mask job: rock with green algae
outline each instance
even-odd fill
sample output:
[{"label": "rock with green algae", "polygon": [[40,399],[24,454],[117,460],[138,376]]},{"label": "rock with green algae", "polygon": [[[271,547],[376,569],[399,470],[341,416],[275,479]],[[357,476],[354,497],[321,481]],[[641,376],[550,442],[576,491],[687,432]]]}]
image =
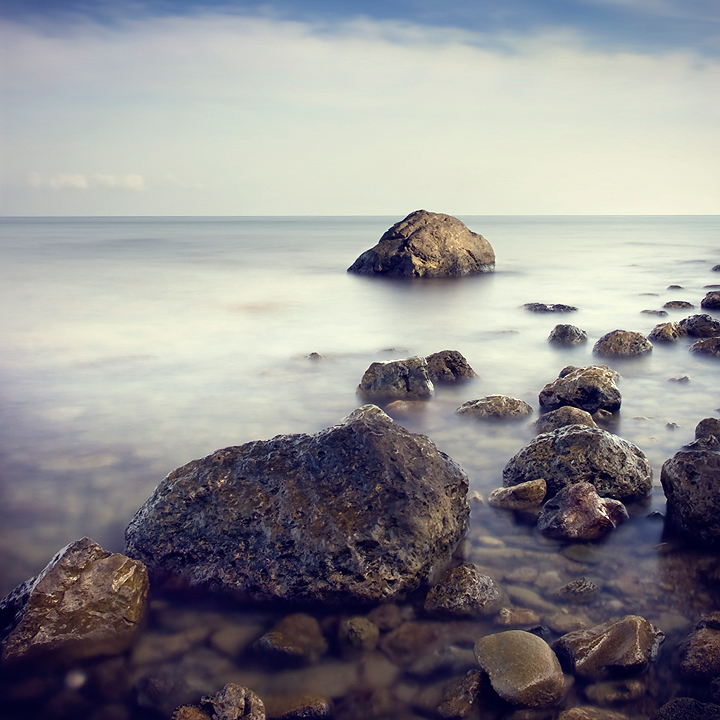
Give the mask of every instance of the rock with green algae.
[{"label": "rock with green algae", "polygon": [[1,661],[3,666],[26,662],[41,662],[47,660],[67,662],[98,656],[119,654],[130,647],[140,627],[147,608],[148,574],[144,565],[123,555],[108,552],[89,538],[82,538],[61,549],[38,576],[20,585],[0,602],[0,619],[2,643]]}]

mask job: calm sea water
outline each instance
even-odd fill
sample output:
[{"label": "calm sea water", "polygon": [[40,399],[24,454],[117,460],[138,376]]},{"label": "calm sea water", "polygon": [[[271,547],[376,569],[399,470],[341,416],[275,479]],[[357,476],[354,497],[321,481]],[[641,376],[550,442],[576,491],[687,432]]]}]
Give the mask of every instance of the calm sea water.
[{"label": "calm sea water", "polygon": [[[313,432],[337,422],[360,404],[354,390],[370,362],[453,349],[462,352],[481,378],[459,388],[441,388],[420,415],[399,420],[410,429],[427,434],[468,471],[472,489],[484,495],[500,484],[505,462],[535,435],[529,423],[488,425],[454,415],[463,401],[498,393],[525,399],[538,411],[538,393],[566,365],[608,364],[622,373],[623,405],[616,433],[640,446],[652,463],[657,486],[662,463],[692,438],[699,419],[719,414],[718,363],[688,353],[689,340],[661,347],[643,359],[621,362],[594,359],[592,345],[602,334],[618,328],[648,333],[656,323],[697,313],[707,285],[720,282],[720,216],[663,217],[515,217],[475,216],[460,218],[492,243],[497,257],[496,273],[461,280],[401,281],[353,276],[345,269],[400,217],[154,218],[0,219],[0,334],[0,596],[39,570],[62,545],[88,535],[112,551],[122,551],[124,526],[167,472],[222,447],[285,433]],[[587,345],[558,351],[546,341],[555,324],[568,322],[587,330]],[[475,520],[500,533],[516,533],[511,520],[476,505]],[[580,309],[571,315],[533,314],[520,307],[527,302],[567,303]],[[637,526],[632,544],[650,548],[661,539],[662,524],[646,522]],[[699,307],[694,311],[671,310],[668,319],[647,314],[672,299],[687,300]],[[664,511],[664,498],[658,486],[648,508]],[[690,382],[669,381],[687,375]]]}]

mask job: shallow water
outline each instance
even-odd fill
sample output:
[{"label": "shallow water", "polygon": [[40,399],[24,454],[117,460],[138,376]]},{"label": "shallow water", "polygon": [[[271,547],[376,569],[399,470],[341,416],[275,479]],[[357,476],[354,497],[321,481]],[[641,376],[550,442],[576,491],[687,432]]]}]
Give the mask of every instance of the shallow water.
[{"label": "shallow water", "polygon": [[[538,409],[538,393],[564,366],[597,364],[591,348],[600,335],[618,328],[648,333],[656,323],[697,313],[707,285],[720,282],[712,267],[720,261],[720,217],[461,217],[470,228],[485,235],[497,253],[496,273],[453,281],[398,281],[350,276],[344,270],[398,218],[278,218],[0,219],[0,324],[4,347],[0,365],[0,595],[40,570],[61,546],[88,535],[112,551],[122,551],[124,527],[163,476],[176,467],[219,448],[282,433],[313,432],[339,421],[359,404],[354,389],[371,361],[459,349],[481,377],[460,387],[445,388],[417,415],[395,418],[409,429],[427,434],[468,472],[472,490],[483,497],[500,484],[503,465],[535,435],[528,423],[484,424],[454,415],[461,402],[497,393],[519,397]],[[574,551],[541,539],[523,519],[474,502],[470,535],[461,552],[502,583],[537,589],[537,577],[525,566],[557,573],[565,582],[585,573],[603,588],[599,600],[582,610],[594,622],[627,612],[643,614],[668,632],[667,662],[653,673],[666,672],[674,641],[701,612],[716,608],[715,559],[662,544],[662,521],[647,515],[665,508],[659,481],[661,464],[694,437],[694,426],[704,417],[719,415],[718,363],[690,354],[684,339],[635,361],[602,361],[621,372],[622,411],[613,431],[640,446],[653,465],[656,487],[648,503],[631,510],[631,520],[578,561]],[[368,682],[358,680],[359,666],[329,656],[324,671],[296,683],[312,690],[323,676],[337,683],[325,692],[335,699]],[[555,324],[569,322],[587,330],[589,343],[562,351],[549,346],[546,339]],[[397,670],[388,691],[407,712],[423,713],[412,678]],[[164,614],[187,614],[200,627],[206,615],[218,623],[216,611],[172,607],[157,601],[151,621],[161,628]],[[572,314],[533,314],[520,307],[525,302],[567,303],[580,309]],[[697,310],[670,310],[667,318],[644,314],[672,299],[689,300]],[[251,671],[259,690],[289,682],[284,673]],[[246,670],[237,654],[224,670],[208,671],[214,680]],[[648,691],[650,705],[669,689],[665,678]],[[186,655],[214,652],[207,634]],[[249,623],[224,610],[221,622]]]}]

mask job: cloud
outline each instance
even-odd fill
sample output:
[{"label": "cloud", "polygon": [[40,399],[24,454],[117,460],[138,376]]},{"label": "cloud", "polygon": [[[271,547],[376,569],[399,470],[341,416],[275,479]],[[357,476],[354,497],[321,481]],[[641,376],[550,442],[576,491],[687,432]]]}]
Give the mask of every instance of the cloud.
[{"label": "cloud", "polygon": [[77,173],[60,173],[49,177],[38,172],[30,172],[28,178],[28,183],[35,188],[47,187],[57,190],[68,188],[82,190],[100,187],[111,188],[120,188],[136,190],[143,190],[145,186],[143,176],[136,174],[130,174],[122,176],[96,173],[89,176]]}]

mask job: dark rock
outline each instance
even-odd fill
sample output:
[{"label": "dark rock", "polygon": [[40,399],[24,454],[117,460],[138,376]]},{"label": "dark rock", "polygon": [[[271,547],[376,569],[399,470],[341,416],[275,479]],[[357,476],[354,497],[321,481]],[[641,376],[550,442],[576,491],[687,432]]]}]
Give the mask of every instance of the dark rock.
[{"label": "dark rock", "polygon": [[443,277],[460,276],[493,271],[495,266],[495,254],[490,244],[483,236],[470,231],[460,220],[445,214],[419,210],[412,213],[385,232],[376,246],[362,253],[348,270],[353,273],[370,275],[376,274],[400,277]]},{"label": "dark rock", "polygon": [[576,311],[579,309],[573,306],[562,304],[529,303],[525,303],[522,307],[532,312],[541,313],[548,313],[571,312]]},{"label": "dark rock", "polygon": [[716,418],[705,418],[699,422],[695,429],[695,438],[697,439],[705,437],[714,436],[720,438],[720,419]]},{"label": "dark rock", "polygon": [[652,716],[650,720],[720,720],[720,706],[710,703],[704,703],[692,698],[685,697],[681,698],[677,698],[665,704]]},{"label": "dark rock", "polygon": [[474,565],[464,564],[447,571],[438,582],[428,593],[424,605],[425,611],[433,615],[449,617],[465,617],[470,618],[494,614],[499,610],[503,600],[503,593],[489,576],[481,574]]},{"label": "dark rock", "polygon": [[684,289],[683,286],[675,284],[672,284],[667,287],[668,290],[675,290]]},{"label": "dark rock", "polygon": [[379,402],[388,402],[396,400],[428,400],[434,396],[434,387],[429,377],[427,364],[424,358],[412,357],[404,360],[381,362],[373,362],[365,372],[356,392],[368,401]]},{"label": "dark rock", "polygon": [[406,669],[407,673],[415,677],[428,678],[442,674],[458,674],[476,668],[477,663],[472,649],[452,645],[442,647],[431,653],[421,657]]},{"label": "dark rock", "polygon": [[706,338],[715,337],[720,335],[720,321],[713,319],[709,314],[696,314],[684,319],[680,321],[680,325],[686,330],[687,334],[693,337]]},{"label": "dark rock", "polygon": [[401,666],[406,666],[416,662],[421,654],[427,651],[428,647],[436,643],[439,637],[438,623],[408,621],[382,637],[379,644],[380,648],[394,664]]},{"label": "dark rock", "polygon": [[328,646],[317,620],[311,616],[304,613],[295,613],[287,616],[277,623],[273,629],[258,639],[254,646],[256,651],[271,661],[290,665],[311,664],[316,662],[327,652]]},{"label": "dark rock", "polygon": [[474,648],[476,657],[481,667],[489,676],[491,685],[500,697],[514,705],[525,707],[546,707],[554,705],[560,701],[566,691],[562,670],[555,654],[547,643],[536,635],[520,630],[510,630],[484,637],[477,641]]},{"label": "dark rock", "polygon": [[635,678],[629,678],[627,679],[608,681],[603,681],[591,684],[586,687],[584,691],[589,700],[603,706],[614,705],[621,703],[626,703],[638,699],[647,694],[648,690],[647,685],[639,679]]},{"label": "dark rock", "polygon": [[461,415],[469,415],[476,418],[500,420],[505,419],[521,419],[533,413],[532,406],[522,400],[502,395],[491,395],[483,398],[466,402],[457,409],[457,413]]},{"label": "dark rock", "polygon": [[544,386],[539,395],[540,408],[546,412],[559,409],[564,406],[573,406],[593,414],[600,409],[613,413],[620,409],[621,403],[621,394],[615,383],[619,378],[619,374],[605,365],[581,368],[569,366],[560,371],[558,379]]},{"label": "dark rock", "polygon": [[494,507],[510,510],[525,510],[537,507],[542,503],[545,498],[547,491],[547,486],[544,479],[540,478],[539,479],[527,481],[511,487],[506,487],[494,489],[488,497],[488,504]]},{"label": "dark rock", "polygon": [[535,428],[538,433],[545,433],[569,425],[585,425],[591,427],[597,427],[590,413],[577,407],[567,406],[563,406],[555,410],[548,412],[539,418],[535,423]]},{"label": "dark rock", "polygon": [[641,311],[641,314],[653,315],[654,316],[664,317],[668,315],[668,314],[665,310],[647,309]]},{"label": "dark rock", "polygon": [[611,357],[633,357],[647,354],[653,350],[652,345],[645,336],[638,332],[621,330],[615,330],[601,337],[596,343],[593,349],[594,353],[602,356]]},{"label": "dark rock", "polygon": [[720,337],[711,337],[696,342],[690,347],[691,352],[702,355],[706,355],[711,357],[720,358]]},{"label": "dark rock", "polygon": [[473,711],[477,709],[480,696],[487,681],[486,676],[479,670],[470,670],[465,677],[452,683],[445,689],[443,701],[437,710],[438,715],[445,720],[461,720],[470,716]]},{"label": "dark rock", "polygon": [[690,380],[689,376],[680,376],[676,377],[672,377],[667,380],[670,382],[686,383],[690,382]]},{"label": "dark rock", "polygon": [[571,346],[587,342],[588,337],[587,332],[571,324],[557,324],[548,337],[548,342],[555,345],[562,346]]},{"label": "dark rock", "polygon": [[664,639],[662,631],[640,616],[629,615],[617,621],[610,621],[588,629],[574,631],[562,636],[552,645],[560,657],[567,659],[574,673],[581,678],[602,679],[616,675],[638,674],[647,668],[648,664],[656,659],[660,646]]},{"label": "dark rock", "polygon": [[588,482],[580,482],[563,488],[546,503],[538,519],[538,528],[544,535],[558,539],[577,541],[588,541],[598,539],[627,519],[628,515],[622,503],[616,500],[600,497],[592,484]]},{"label": "dark rock", "polygon": [[599,588],[592,582],[583,576],[572,581],[555,591],[554,596],[558,599],[562,601],[580,604],[590,602],[597,593]]},{"label": "dark rock", "polygon": [[223,689],[214,695],[203,697],[200,703],[200,707],[215,720],[240,720],[244,718],[248,720],[265,720],[266,716],[264,705],[262,701],[253,691],[234,683],[228,683]]},{"label": "dark rock", "polygon": [[0,637],[2,641],[2,665],[49,660],[68,662],[86,658],[123,653],[131,645],[145,616],[149,584],[147,571],[143,564],[120,554],[108,552],[89,538],[82,538],[61,549],[38,576],[20,585],[0,602]]},{"label": "dark rock", "polygon": [[683,326],[676,322],[665,322],[657,325],[653,328],[648,336],[648,339],[655,342],[673,342],[678,340],[679,338],[687,336],[687,331]]},{"label": "dark rock", "polygon": [[220,450],[204,459],[193,461],[171,473],[134,517],[125,533],[129,556],[144,559],[158,586],[193,587],[229,593],[245,600],[338,603],[373,603],[400,598],[426,578],[433,565],[449,557],[464,532],[469,509],[466,498],[469,483],[464,472],[426,437],[408,432],[375,406],[365,405],[336,425],[313,435],[289,435]]},{"label": "dark rock", "polygon": [[712,269],[712,271],[720,272],[720,265],[715,265]]},{"label": "dark rock", "polygon": [[462,381],[472,379],[477,377],[477,373],[474,371],[465,358],[460,352],[452,350],[444,350],[430,355],[426,357],[428,375],[433,383],[448,383]]},{"label": "dark rock", "polygon": [[546,480],[548,497],[552,497],[564,487],[581,482],[591,482],[600,496],[621,500],[644,497],[650,492],[652,485],[652,470],[643,452],[635,445],[599,428],[571,425],[538,436],[516,454],[508,463],[503,471],[503,486],[509,487],[540,477]]},{"label": "dark rock", "polygon": [[273,720],[318,720],[332,717],[332,705],[328,699],[319,695],[304,695],[300,696],[269,697],[265,702],[267,717]]},{"label": "dark rock", "polygon": [[362,616],[358,616],[345,619],[341,621],[338,630],[338,637],[339,643],[344,655],[349,656],[353,656],[376,649],[381,629],[367,618]]},{"label": "dark rock", "polygon": [[706,295],[701,302],[701,308],[706,309],[720,309],[720,291],[709,291]]},{"label": "dark rock", "polygon": [[662,307],[669,309],[692,309],[696,307],[691,302],[677,300],[673,300],[665,303]]},{"label": "dark rock", "polygon": [[712,435],[695,441],[692,446],[681,450],[663,464],[661,474],[661,482],[667,501],[666,524],[668,529],[686,539],[696,543],[717,545],[720,541],[720,454],[704,445],[702,441],[710,441],[710,448],[716,447],[716,437]]},{"label": "dark rock", "polygon": [[558,715],[557,720],[632,720],[627,715],[610,710],[589,706],[576,707],[562,712]]},{"label": "dark rock", "polygon": [[680,663],[679,667],[681,675],[693,681],[706,681],[720,676],[720,612],[714,612],[701,618],[681,648]]}]

